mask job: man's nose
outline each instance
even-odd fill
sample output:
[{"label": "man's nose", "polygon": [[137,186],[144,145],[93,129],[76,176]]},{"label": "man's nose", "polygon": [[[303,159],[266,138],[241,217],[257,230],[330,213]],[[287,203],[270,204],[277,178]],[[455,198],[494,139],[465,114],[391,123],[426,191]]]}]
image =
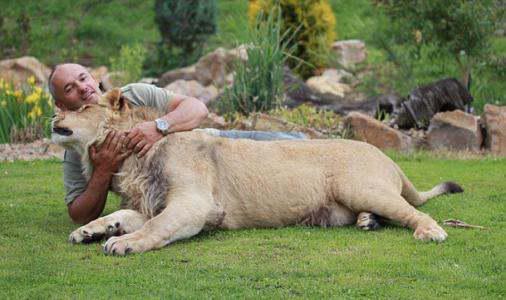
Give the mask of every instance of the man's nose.
[{"label": "man's nose", "polygon": [[84,82],[78,81],[77,81],[76,85],[79,91],[82,92],[86,91],[86,84]]}]

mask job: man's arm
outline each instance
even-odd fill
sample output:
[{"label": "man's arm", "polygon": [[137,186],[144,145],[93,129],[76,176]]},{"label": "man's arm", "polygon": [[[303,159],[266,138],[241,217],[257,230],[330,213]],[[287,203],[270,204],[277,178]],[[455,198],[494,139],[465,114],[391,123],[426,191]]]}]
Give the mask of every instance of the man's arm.
[{"label": "man's arm", "polygon": [[[161,118],[165,119],[170,125],[169,132],[176,132],[190,130],[195,128],[205,119],[208,114],[208,110],[205,104],[195,98],[181,95],[174,95],[168,105],[167,109],[168,113]],[[156,129],[155,122],[151,121],[138,124],[134,129],[132,129],[126,137],[128,143],[127,148],[132,150],[137,153],[140,158],[147,153],[154,143],[163,137]]]},{"label": "man's arm", "polygon": [[93,172],[84,192],[68,205],[68,213],[74,223],[85,224],[95,219],[100,215],[104,208],[109,188],[113,174],[117,171],[123,161],[130,153],[128,152],[122,152],[121,148],[124,138],[121,133],[110,132],[104,142],[98,150],[93,146],[90,147],[90,159],[93,166]]}]

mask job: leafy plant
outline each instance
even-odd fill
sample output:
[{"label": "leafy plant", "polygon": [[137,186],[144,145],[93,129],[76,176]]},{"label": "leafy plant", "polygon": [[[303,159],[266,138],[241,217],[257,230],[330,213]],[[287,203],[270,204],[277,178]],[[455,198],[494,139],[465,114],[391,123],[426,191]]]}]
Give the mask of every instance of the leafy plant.
[{"label": "leafy plant", "polygon": [[118,72],[119,79],[121,84],[125,84],[138,81],[140,79],[142,72],[142,68],[146,55],[146,50],[141,44],[135,44],[131,46],[127,45],[122,46],[118,57],[112,58],[110,59],[111,67],[112,71]]},{"label": "leafy plant", "polygon": [[432,57],[451,56],[457,64],[461,74],[462,82],[466,85],[471,69],[476,63],[477,59],[487,54],[490,46],[490,40],[494,27],[493,21],[495,16],[491,0],[477,1],[458,0],[416,1],[388,0],[390,1],[380,1],[392,23],[385,29],[387,36],[378,35],[383,39],[387,37],[389,41],[384,40],[379,43],[387,52],[391,58],[395,59],[399,55],[395,48],[391,46],[401,44],[406,46],[403,50],[408,50],[411,59],[419,59],[425,50],[427,55]]},{"label": "leafy plant", "polygon": [[50,118],[52,111],[52,101],[49,95],[43,91],[41,87],[35,86],[35,78],[29,77],[26,87],[18,89],[14,88],[11,84],[0,78],[0,143],[19,142],[28,142],[45,136],[49,136],[50,130]]},{"label": "leafy plant", "polygon": [[336,21],[332,9],[326,0],[251,0],[249,7],[248,14],[251,24],[255,23],[257,16],[261,13],[265,16],[269,15],[271,12],[275,14],[280,13],[282,21],[281,26],[281,32],[289,31],[293,33],[293,37],[289,42],[290,46],[294,46],[293,53],[293,57],[288,59],[288,64],[298,72],[302,76],[306,78],[312,75],[316,69],[321,68],[325,66],[325,58],[321,56],[322,49],[329,48],[336,35],[334,30]]},{"label": "leafy plant", "polygon": [[289,39],[287,32],[283,33],[280,24],[280,15],[271,14],[264,20],[262,15],[258,15],[256,24],[250,28],[249,35],[250,44],[247,48],[247,62],[239,61],[236,63],[234,80],[233,86],[226,89],[222,101],[220,101],[218,109],[223,113],[228,114],[236,112],[247,115],[253,112],[267,111],[278,107],[283,98],[283,71],[286,55],[291,50],[286,46]]},{"label": "leafy plant", "polygon": [[160,32],[162,38],[159,44],[158,49],[159,61],[163,66],[172,65],[177,62],[179,66],[186,66],[198,58],[202,53],[203,45],[211,35],[216,32],[216,1],[212,0],[156,0],[155,5],[155,20]]}]

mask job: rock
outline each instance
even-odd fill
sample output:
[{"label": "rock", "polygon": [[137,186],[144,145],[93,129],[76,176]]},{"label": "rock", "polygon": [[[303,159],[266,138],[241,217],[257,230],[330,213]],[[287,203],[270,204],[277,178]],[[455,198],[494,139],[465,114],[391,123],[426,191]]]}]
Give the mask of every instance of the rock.
[{"label": "rock", "polygon": [[260,113],[256,113],[251,115],[248,119],[238,121],[234,126],[236,129],[245,130],[272,131],[277,132],[302,132],[308,137],[312,139],[317,138],[322,138],[323,134],[313,129],[300,126],[272,116]]},{"label": "rock", "polygon": [[350,85],[336,81],[336,78],[328,76],[316,76],[308,79],[306,83],[310,88],[322,94],[331,94],[340,97],[345,97],[345,95],[352,92]]},{"label": "rock", "polygon": [[96,68],[89,68],[88,70],[93,77],[98,81],[102,81],[102,78],[105,77],[108,73],[108,68],[105,66],[100,66]]},{"label": "rock", "polygon": [[346,68],[353,67],[354,65],[365,61],[367,57],[365,46],[365,42],[358,40],[345,40],[341,41],[337,41],[332,44],[332,49],[338,57],[338,62]]},{"label": "rock", "polygon": [[282,104],[292,108],[297,107],[297,106],[306,102],[310,102],[316,105],[329,105],[336,102],[340,102],[343,98],[334,95],[328,94],[321,94],[317,92],[312,89],[288,67],[286,65],[283,70],[284,72],[283,80],[284,86],[284,91],[286,98],[285,102]]},{"label": "rock", "polygon": [[208,128],[225,129],[229,124],[223,117],[218,115],[214,113],[209,113],[206,119],[202,121],[199,127],[202,128]]},{"label": "rock", "polygon": [[479,123],[479,118],[459,110],[453,110],[455,111],[443,112],[438,113],[431,119],[427,134],[427,142],[430,149],[437,150],[480,151],[483,139]]},{"label": "rock", "polygon": [[178,94],[194,97],[198,99],[207,104],[217,98],[218,94],[218,90],[214,86],[210,85],[206,87],[203,86],[198,82],[194,80],[187,81],[185,80],[178,80],[164,87],[166,89]]},{"label": "rock", "polygon": [[197,78],[195,68],[196,70],[195,65],[194,65],[183,68],[169,71],[165,73],[159,78],[158,82],[158,86],[162,87],[167,85],[177,80],[196,80]]},{"label": "rock", "polygon": [[229,73],[232,72],[234,64],[238,59],[242,60],[247,59],[247,55],[245,46],[242,46],[228,51],[221,47],[199,59],[195,66],[196,80],[205,86],[212,84],[219,88],[225,86],[226,82],[226,78]]},{"label": "rock", "polygon": [[486,145],[487,149],[491,151],[492,154],[497,155],[506,156],[506,106],[497,106],[489,104],[486,104],[484,108],[484,112],[482,116],[482,122],[484,125],[486,132]]},{"label": "rock", "polygon": [[46,66],[33,57],[26,56],[21,58],[9,59],[0,61],[0,77],[6,81],[12,83],[15,87],[19,88],[24,84],[26,84],[28,78],[32,76],[35,78],[35,83],[38,85],[46,85],[48,81],[49,76],[52,70]]},{"label": "rock", "polygon": [[329,78],[334,82],[344,83],[352,85],[356,84],[358,81],[356,77],[352,74],[344,70],[340,69],[325,69],[321,76]]},{"label": "rock", "polygon": [[364,114],[356,112],[350,112],[343,121],[343,127],[347,130],[349,130],[354,139],[366,142],[375,146],[383,150],[387,149],[391,149],[404,152],[411,151],[413,147],[412,140],[410,137],[397,130],[393,129],[379,121]]}]

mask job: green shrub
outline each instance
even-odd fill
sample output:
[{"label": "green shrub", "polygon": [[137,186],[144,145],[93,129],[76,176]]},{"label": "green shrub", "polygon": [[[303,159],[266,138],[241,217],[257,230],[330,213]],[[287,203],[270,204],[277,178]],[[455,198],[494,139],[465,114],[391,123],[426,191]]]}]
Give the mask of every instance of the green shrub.
[{"label": "green shrub", "polygon": [[216,32],[216,13],[217,9],[215,0],[156,0],[155,5],[155,20],[160,32],[162,39],[158,47],[159,63],[163,66],[174,66],[177,61],[176,66],[185,66],[193,62],[201,55],[204,48],[204,44],[210,36]]},{"label": "green shrub", "polygon": [[135,44],[131,46],[125,45],[121,47],[120,52],[118,57],[112,58],[110,59],[111,67],[112,72],[118,72],[119,80],[122,85],[138,81],[141,77],[143,64],[146,56],[146,50],[141,44]]},{"label": "green shrub", "polygon": [[249,41],[247,49],[248,61],[237,61],[235,68],[234,82],[232,87],[226,89],[218,108],[223,114],[231,114],[238,112],[244,115],[248,115],[254,112],[267,111],[278,107],[283,97],[283,69],[288,51],[284,37],[288,34],[282,34],[279,14],[276,18],[272,13],[264,22],[259,15],[256,25],[251,28],[249,32]]},{"label": "green shrub", "polygon": [[50,117],[53,111],[51,98],[43,89],[35,85],[35,79],[32,77],[28,79],[28,84],[22,88],[17,89],[10,84],[2,79],[0,79],[0,143],[19,142],[29,142],[42,137],[50,135]]},{"label": "green shrub", "polygon": [[280,12],[282,17],[282,32],[290,31],[294,35],[290,42],[294,47],[293,54],[293,58],[288,59],[288,63],[298,73],[305,78],[314,74],[314,70],[325,67],[325,59],[321,54],[322,50],[328,49],[335,38],[335,18],[332,9],[326,0],[251,0],[249,6],[248,15],[251,22],[253,23],[260,12],[267,16],[271,12]]}]

